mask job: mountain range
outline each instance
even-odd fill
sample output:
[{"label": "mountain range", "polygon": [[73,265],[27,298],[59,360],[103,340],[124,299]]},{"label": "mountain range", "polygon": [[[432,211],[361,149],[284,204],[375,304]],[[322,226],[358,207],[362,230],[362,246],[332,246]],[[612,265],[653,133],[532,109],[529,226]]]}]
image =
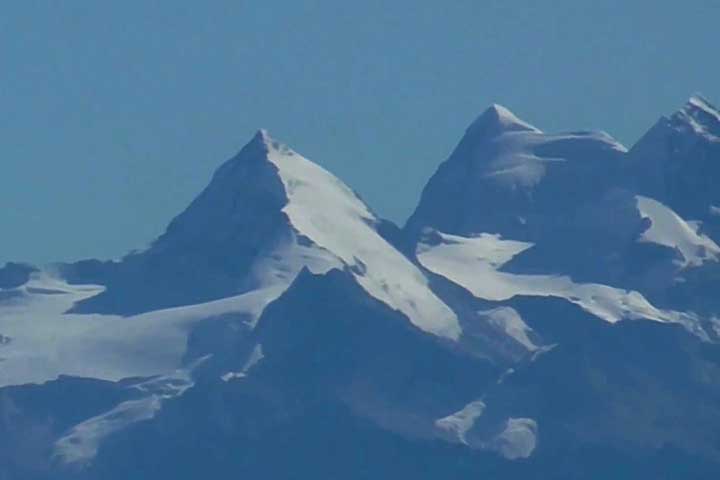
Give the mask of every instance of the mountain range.
[{"label": "mountain range", "polygon": [[260,130],[238,154],[220,166],[205,189],[148,247],[117,260],[91,259],[37,266],[13,262],[0,267],[0,480],[222,478],[245,475],[266,478],[712,479],[720,475],[720,298],[720,111],[700,96],[693,96],[679,111],[661,119],[629,150],[605,132],[545,133],[499,105],[492,105],[469,126],[460,142],[427,183],[416,210],[402,228],[380,217],[337,177]]}]

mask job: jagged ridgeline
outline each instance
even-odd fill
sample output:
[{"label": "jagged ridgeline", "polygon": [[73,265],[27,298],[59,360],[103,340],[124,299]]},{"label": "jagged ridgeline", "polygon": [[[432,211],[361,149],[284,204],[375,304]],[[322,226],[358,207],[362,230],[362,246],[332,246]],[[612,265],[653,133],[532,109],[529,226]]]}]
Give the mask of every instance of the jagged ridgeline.
[{"label": "jagged ridgeline", "polygon": [[93,260],[37,266],[10,263],[0,268],[0,479],[35,479],[222,478],[562,478],[716,478],[720,473],[720,245],[720,112],[707,101],[695,95],[678,111],[661,119],[629,150],[604,132],[546,133],[496,104],[478,117],[426,185],[417,208],[403,228],[381,219],[342,181],[261,130],[237,155],[220,166],[205,189],[148,248],[115,261]]}]

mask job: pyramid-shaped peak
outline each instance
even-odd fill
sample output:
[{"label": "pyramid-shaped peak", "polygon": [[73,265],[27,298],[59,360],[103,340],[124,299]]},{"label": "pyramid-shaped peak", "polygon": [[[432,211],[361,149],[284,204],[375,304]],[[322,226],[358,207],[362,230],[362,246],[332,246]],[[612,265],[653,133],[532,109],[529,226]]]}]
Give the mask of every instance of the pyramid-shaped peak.
[{"label": "pyramid-shaped peak", "polygon": [[275,139],[267,129],[261,128],[255,134],[248,144],[250,146],[259,147],[267,152],[274,151],[290,151],[291,149],[281,142]]},{"label": "pyramid-shaped peak", "polygon": [[468,129],[468,133],[474,135],[496,135],[508,132],[517,131],[540,132],[540,130],[518,117],[511,111],[507,108],[499,104],[493,104],[483,112],[471,125]]},{"label": "pyramid-shaped peak", "polygon": [[272,137],[268,130],[264,129],[259,129],[245,146],[235,155],[220,166],[216,171],[213,177],[215,179],[231,175],[235,176],[240,172],[244,172],[246,168],[242,165],[255,164],[274,164],[278,156],[287,156],[300,158],[290,147]]},{"label": "pyramid-shaped peak", "polygon": [[266,144],[272,142],[272,138],[268,130],[263,128],[259,128],[261,129],[258,129],[253,138],[251,141]]}]

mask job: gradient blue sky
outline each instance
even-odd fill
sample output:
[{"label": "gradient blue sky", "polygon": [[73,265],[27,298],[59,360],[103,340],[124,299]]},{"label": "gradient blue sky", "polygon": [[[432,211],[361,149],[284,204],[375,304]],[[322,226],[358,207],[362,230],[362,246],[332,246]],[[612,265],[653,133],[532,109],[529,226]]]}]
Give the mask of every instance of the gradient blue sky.
[{"label": "gradient blue sky", "polygon": [[701,92],[712,101],[720,100],[720,64],[717,60],[720,1],[540,1],[412,0],[344,2],[335,0],[172,1],[126,0],[121,2],[5,0],[0,7],[0,226],[0,260],[50,261],[94,257],[115,257],[149,242],[204,187],[215,167],[235,153],[260,126],[344,179],[381,215],[401,223],[409,215],[426,180],[458,141],[466,126],[492,102],[501,103],[546,131],[604,129],[629,145],[660,116],[678,108],[692,92]]}]

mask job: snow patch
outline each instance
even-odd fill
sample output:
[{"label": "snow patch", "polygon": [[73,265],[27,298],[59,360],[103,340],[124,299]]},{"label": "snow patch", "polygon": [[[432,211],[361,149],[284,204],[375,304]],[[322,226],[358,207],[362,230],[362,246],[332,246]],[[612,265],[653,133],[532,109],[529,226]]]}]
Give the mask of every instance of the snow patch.
[{"label": "snow patch", "polygon": [[[498,269],[511,260],[515,256],[532,247],[535,244],[531,243],[504,239],[498,234],[482,233],[478,235],[470,237],[465,237],[437,232],[440,238],[442,245],[451,245],[454,253],[470,256],[476,261],[481,262],[494,269]],[[428,250],[436,248],[436,246],[423,243],[418,243],[417,255],[421,255]],[[432,230],[428,230],[429,236],[432,236]]]},{"label": "snow patch", "polygon": [[522,345],[529,351],[536,351],[539,347],[530,339],[529,335],[533,330],[527,325],[517,311],[510,307],[499,307],[490,310],[480,311],[477,312],[478,316],[495,328],[501,331],[515,340]]},{"label": "snow patch", "polygon": [[720,141],[720,136],[718,136],[720,124],[720,112],[702,97],[695,95],[689,99],[686,105],[678,114],[694,132],[712,142],[716,142]]},{"label": "snow patch", "polygon": [[148,380],[128,387],[143,392],[144,397],[123,402],[109,411],[89,419],[73,427],[55,443],[53,455],[65,464],[70,464],[81,467],[88,465],[97,454],[103,439],[136,423],[152,419],[161,408],[164,401],[181,396],[194,385],[191,375],[193,369],[209,357],[203,357],[185,369],[179,369],[170,374]]},{"label": "snow patch", "polygon": [[526,458],[531,456],[537,445],[538,426],[535,420],[528,418],[508,418],[498,425],[496,420],[488,419],[483,421],[484,425],[479,425],[479,421],[487,409],[486,404],[481,400],[476,400],[466,405],[463,409],[448,416],[435,421],[439,436],[449,442],[462,444],[474,449],[492,451],[497,452],[505,458],[511,460]]},{"label": "snow patch", "polygon": [[463,409],[448,416],[435,421],[436,427],[449,436],[448,440],[468,445],[466,435],[474,425],[476,420],[482,415],[486,408],[485,403],[481,400],[476,400],[466,405]]},{"label": "snow patch", "polygon": [[493,438],[488,444],[488,448],[496,451],[507,459],[512,460],[527,458],[531,456],[537,445],[537,436],[538,428],[535,420],[528,418],[509,418],[506,422],[505,427],[502,432]]},{"label": "snow patch", "polygon": [[720,123],[720,112],[717,111],[714,106],[710,104],[707,100],[698,95],[694,95],[689,99],[688,104],[703,111],[704,112],[713,117]]},{"label": "snow patch", "polygon": [[650,221],[650,227],[642,233],[639,241],[658,244],[677,250],[681,255],[683,259],[678,261],[680,267],[697,267],[708,261],[717,261],[720,253],[720,247],[707,236],[698,233],[698,227],[684,220],[673,211],[658,201],[642,196],[636,196],[637,207],[642,217]]},{"label": "snow patch", "polygon": [[[493,301],[505,301],[517,296],[534,296],[563,298],[579,306],[590,313],[610,323],[614,323],[623,319],[647,319],[662,322],[673,322],[680,323],[698,335],[703,336],[703,330],[698,327],[696,318],[688,314],[657,309],[646,300],[639,292],[623,290],[600,284],[579,284],[574,282],[567,276],[513,274],[497,270],[495,258],[484,258],[488,249],[484,246],[478,247],[477,238],[466,238],[437,232],[442,241],[436,245],[420,244],[418,248],[418,258],[421,264],[431,271],[465,288],[478,298]],[[508,241],[495,238],[496,242],[502,243]],[[504,250],[501,245],[495,250]]]},{"label": "snow patch", "polygon": [[258,343],[253,349],[248,359],[243,367],[240,371],[236,372],[227,372],[221,376],[221,381],[228,382],[232,380],[237,379],[245,378],[250,370],[259,362],[265,357],[262,350],[262,346]]}]

